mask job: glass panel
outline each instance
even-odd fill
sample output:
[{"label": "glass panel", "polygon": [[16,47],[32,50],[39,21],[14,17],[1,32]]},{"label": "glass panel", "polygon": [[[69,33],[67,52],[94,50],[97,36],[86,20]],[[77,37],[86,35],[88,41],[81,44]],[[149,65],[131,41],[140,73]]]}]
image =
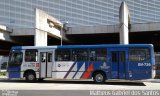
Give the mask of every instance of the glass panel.
[{"label": "glass panel", "polygon": [[41,53],[41,62],[46,62],[46,53]]},{"label": "glass panel", "polygon": [[13,53],[10,55],[9,64],[8,62],[9,66],[10,67],[20,66],[22,62],[23,58],[23,56],[22,52],[15,52],[17,53]]},{"label": "glass panel", "polygon": [[117,52],[112,52],[112,62],[118,62]]},{"label": "glass panel", "polygon": [[52,53],[48,53],[48,62],[52,62]]},{"label": "glass panel", "polygon": [[25,61],[28,62],[36,62],[38,57],[38,50],[32,49],[27,49],[25,52]]},{"label": "glass panel", "polygon": [[120,61],[119,59],[120,62],[125,62],[125,52],[119,52],[119,57]]},{"label": "glass panel", "polygon": [[105,49],[90,49],[89,54],[89,60],[92,61],[106,61],[107,59],[107,50]]},{"label": "glass panel", "polygon": [[55,60],[58,61],[70,61],[70,50],[68,49],[57,49],[55,54],[56,54]]},{"label": "glass panel", "polygon": [[129,60],[132,61],[142,61],[146,60],[150,58],[149,49],[145,48],[133,48],[129,50]]},{"label": "glass panel", "polygon": [[88,61],[88,49],[76,49],[72,51],[72,57],[73,61]]}]

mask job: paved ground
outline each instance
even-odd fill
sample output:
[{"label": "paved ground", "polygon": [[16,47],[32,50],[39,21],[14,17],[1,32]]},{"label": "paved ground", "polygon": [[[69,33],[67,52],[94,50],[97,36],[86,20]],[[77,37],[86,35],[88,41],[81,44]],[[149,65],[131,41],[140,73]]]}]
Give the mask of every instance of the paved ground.
[{"label": "paved ground", "polygon": [[[108,81],[104,84],[94,84],[94,82],[92,81],[62,81],[44,80],[43,82],[29,83],[28,83],[23,80],[6,80],[6,78],[4,77],[0,79],[0,96],[160,96],[160,84],[160,80],[146,80],[142,82],[136,82],[112,81]],[[138,90],[139,91],[134,91],[134,90]],[[159,91],[155,91],[155,90],[159,90]]]},{"label": "paved ground", "polygon": [[160,80],[148,80],[144,82],[129,82],[109,81],[104,84],[94,84],[94,82],[92,81],[62,81],[44,80],[43,82],[29,83],[28,83],[23,80],[5,80],[1,79],[0,82],[0,90],[160,90]]}]

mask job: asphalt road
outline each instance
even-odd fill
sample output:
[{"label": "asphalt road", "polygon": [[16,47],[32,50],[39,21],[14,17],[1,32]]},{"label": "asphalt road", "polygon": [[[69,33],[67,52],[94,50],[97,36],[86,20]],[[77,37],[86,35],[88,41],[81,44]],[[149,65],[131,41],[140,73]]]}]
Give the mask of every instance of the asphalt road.
[{"label": "asphalt road", "polygon": [[[5,89],[6,90],[15,90],[13,93],[19,92],[17,93],[21,95],[13,95],[16,96],[44,96],[45,93],[45,96],[76,96],[89,96],[91,90],[160,90],[160,80],[153,81],[155,80],[140,82],[127,82],[113,81],[109,81],[103,84],[96,84],[92,81],[59,81],[49,80],[45,80],[42,82],[29,83],[24,81],[25,80],[0,80],[0,93],[6,93]],[[0,96],[11,96],[9,95],[8,95],[0,94]],[[12,91],[11,92],[8,93],[12,93]],[[108,96],[110,95],[105,95]],[[155,96],[157,95],[152,95]],[[123,94],[122,96],[124,96]]]},{"label": "asphalt road", "polygon": [[160,83],[158,82],[149,81],[147,82],[125,82],[113,81],[109,81],[103,84],[96,84],[92,81],[59,81],[49,80],[45,80],[42,82],[29,83],[24,81],[25,80],[0,80],[0,90],[160,90]]}]

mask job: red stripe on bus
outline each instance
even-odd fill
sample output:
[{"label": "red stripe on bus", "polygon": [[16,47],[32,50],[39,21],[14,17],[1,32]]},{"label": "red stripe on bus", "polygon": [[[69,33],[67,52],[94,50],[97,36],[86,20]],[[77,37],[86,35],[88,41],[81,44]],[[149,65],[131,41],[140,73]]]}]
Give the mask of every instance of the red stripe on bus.
[{"label": "red stripe on bus", "polygon": [[88,78],[93,70],[93,64],[90,64],[90,65],[83,75],[82,78],[83,79],[88,79]]}]

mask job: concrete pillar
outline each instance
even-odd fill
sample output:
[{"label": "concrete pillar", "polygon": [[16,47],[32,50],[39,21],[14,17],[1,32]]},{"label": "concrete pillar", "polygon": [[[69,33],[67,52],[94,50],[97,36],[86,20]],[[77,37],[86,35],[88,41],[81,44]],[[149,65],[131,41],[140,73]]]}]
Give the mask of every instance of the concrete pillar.
[{"label": "concrete pillar", "polygon": [[36,15],[35,22],[35,30],[36,30],[34,35],[35,39],[34,45],[37,46],[47,46],[47,34],[48,34],[53,37],[58,37],[58,38],[60,37],[61,39],[60,29],[63,28],[62,23],[52,16],[47,14],[47,13],[41,10],[37,9],[35,9],[35,17]]},{"label": "concrete pillar", "polygon": [[119,14],[120,28],[119,30],[120,34],[120,44],[128,44],[129,42],[129,27],[128,29],[130,18],[129,19],[130,15],[129,17],[129,11],[126,3],[124,2],[122,2],[120,7]]},{"label": "concrete pillar", "polygon": [[47,32],[40,30],[36,29],[34,37],[34,45],[37,46],[47,46]]},{"label": "concrete pillar", "polygon": [[47,46],[47,32],[48,31],[44,30],[47,25],[46,26],[47,22],[46,24],[47,20],[45,17],[45,13],[44,15],[43,12],[40,10],[36,9],[35,16],[36,16],[35,21],[35,30],[34,41],[34,45],[37,46]]}]

